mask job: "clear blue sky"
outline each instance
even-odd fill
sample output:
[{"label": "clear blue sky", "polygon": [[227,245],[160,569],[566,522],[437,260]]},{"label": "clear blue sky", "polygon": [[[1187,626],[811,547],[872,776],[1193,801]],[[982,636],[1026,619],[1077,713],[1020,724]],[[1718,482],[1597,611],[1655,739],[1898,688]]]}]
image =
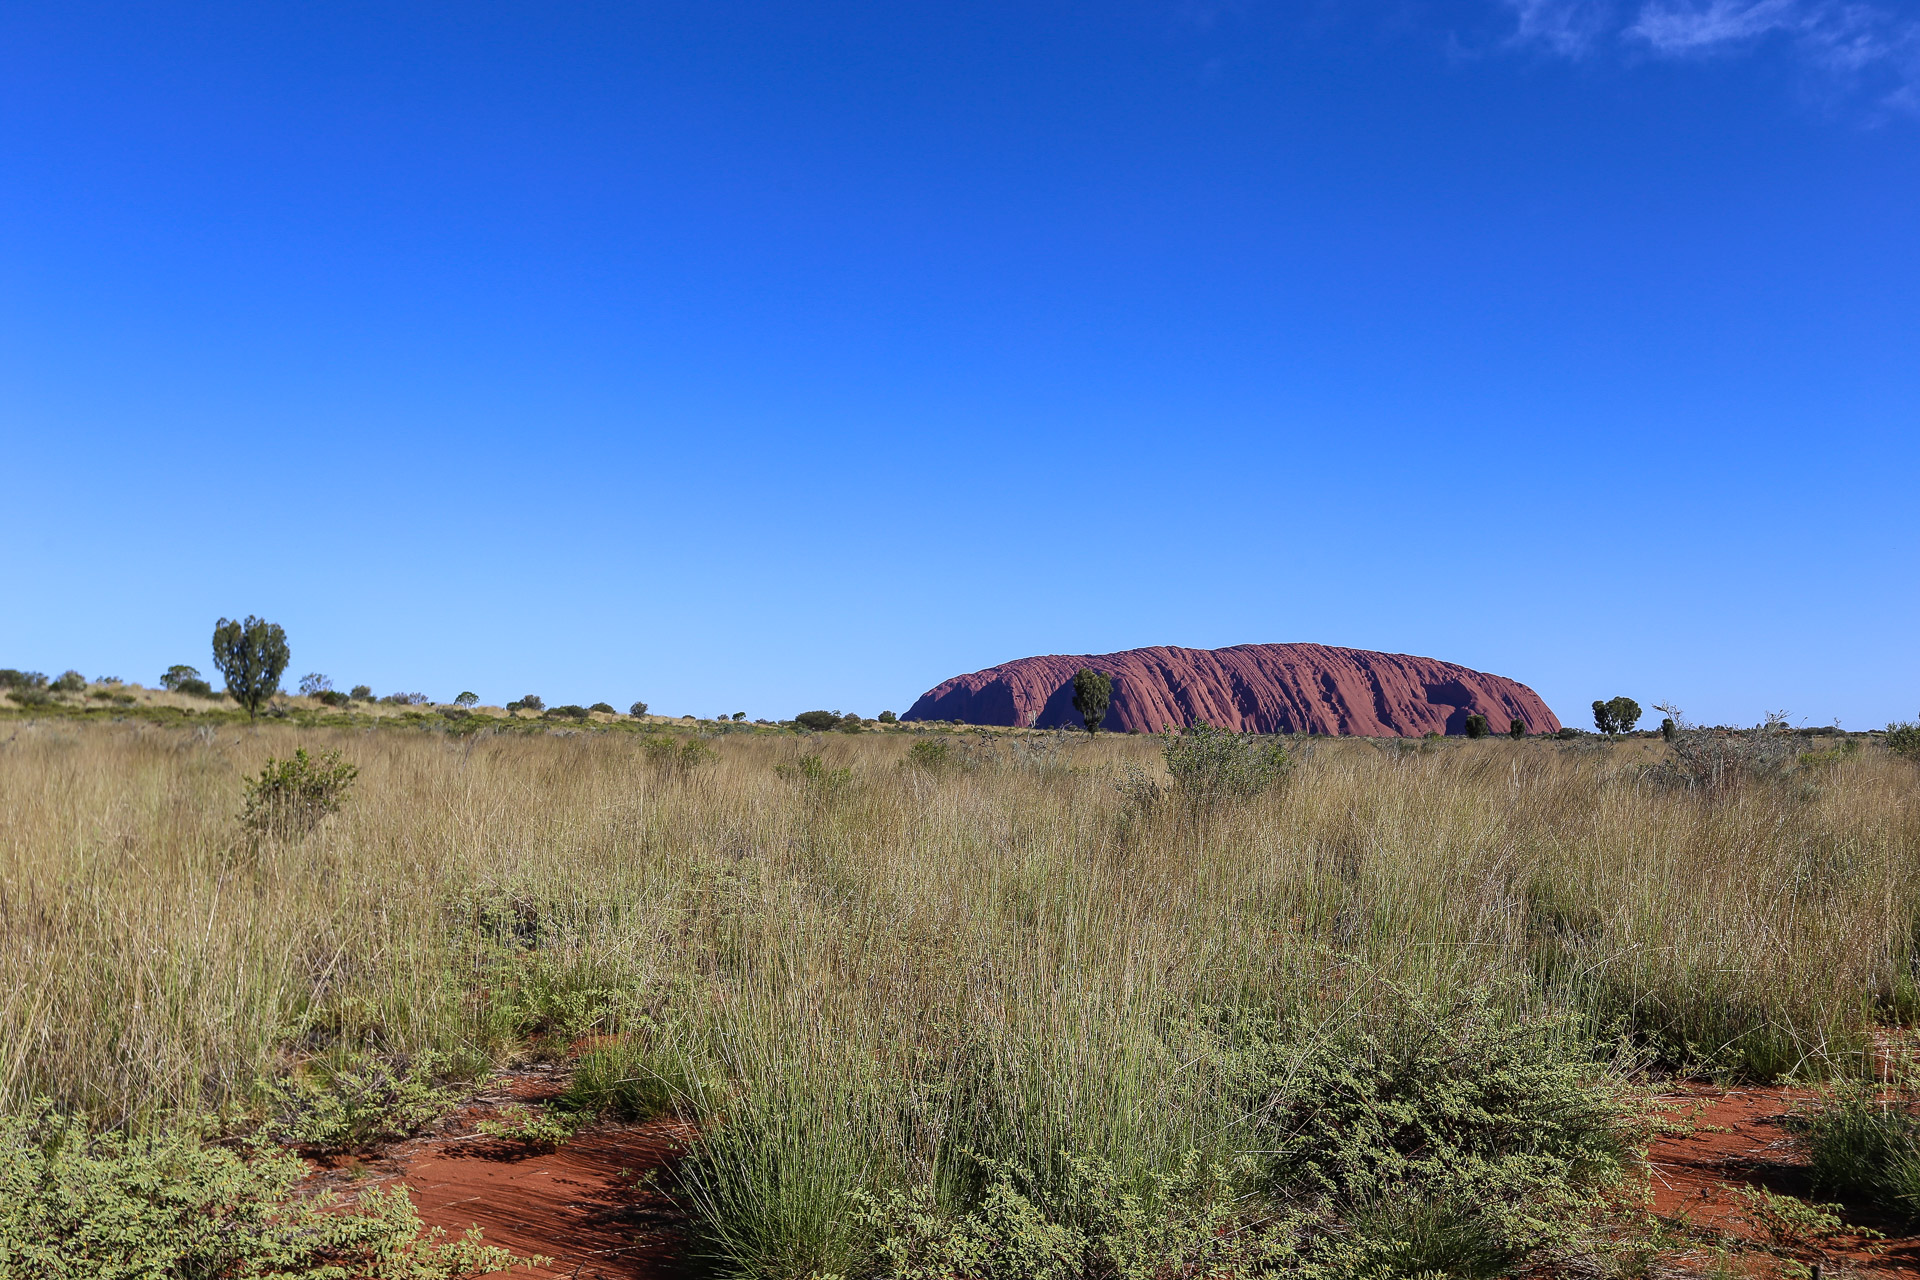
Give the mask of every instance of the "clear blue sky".
[{"label": "clear blue sky", "polygon": [[6,566],[0,665],[151,680],[177,660],[205,667],[214,619],[253,611],[286,625],[299,672],[430,694],[650,703],[664,713],[900,709],[944,676],[1035,653],[1305,640],[1431,655],[1528,681],[1570,722],[1597,696],[1679,701],[1695,719],[1750,723],[1771,708],[1864,728],[1919,711],[1920,7],[1793,0],[1260,3],[98,5],[66,0],[0,8],[0,543]]}]

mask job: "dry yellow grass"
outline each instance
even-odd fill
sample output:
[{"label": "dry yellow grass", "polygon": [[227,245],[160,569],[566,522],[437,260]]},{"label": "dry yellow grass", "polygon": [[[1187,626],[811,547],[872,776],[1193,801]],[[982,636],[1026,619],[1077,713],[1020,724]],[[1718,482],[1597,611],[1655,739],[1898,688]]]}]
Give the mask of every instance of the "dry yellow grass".
[{"label": "dry yellow grass", "polygon": [[[778,1020],[764,1051],[826,1037],[907,1051],[947,1028],[1010,1019],[1111,1026],[1255,989],[1288,1002],[1324,997],[1357,970],[1421,987],[1511,979],[1708,1055],[1767,1072],[1854,1046],[1879,1009],[1910,1009],[1919,848],[1912,766],[1869,750],[1714,805],[1636,780],[1629,748],[1573,752],[1542,742],[1448,743],[1425,753],[1321,742],[1276,795],[1200,821],[1171,809],[1131,813],[1113,784],[1119,764],[1155,764],[1152,741],[1025,738],[981,747],[974,767],[934,776],[901,767],[904,734],[813,740],[852,780],[836,790],[779,775],[804,749],[790,737],[724,737],[715,760],[685,776],[654,770],[629,736],[465,737],[230,727],[206,731],[45,723],[15,725],[0,752],[0,1096],[54,1095],[111,1121],[242,1097],[256,1077],[344,1041],[397,1051],[434,1046],[474,1062],[512,1052],[524,1034],[498,1006],[616,988],[653,1011],[721,1033],[731,1017]],[[235,826],[241,777],[297,744],[342,750],[363,772],[345,810],[300,843],[248,847]],[[539,994],[499,968],[503,920],[517,912],[538,933]]]}]

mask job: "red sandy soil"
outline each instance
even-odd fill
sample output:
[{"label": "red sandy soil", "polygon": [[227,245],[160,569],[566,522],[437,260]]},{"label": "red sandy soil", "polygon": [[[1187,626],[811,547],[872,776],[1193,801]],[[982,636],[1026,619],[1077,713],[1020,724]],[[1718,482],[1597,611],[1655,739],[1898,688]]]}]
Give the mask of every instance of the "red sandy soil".
[{"label": "red sandy soil", "polygon": [[325,1161],[320,1181],[339,1189],[405,1182],[422,1221],[455,1237],[477,1224],[485,1243],[502,1246],[522,1256],[545,1255],[554,1261],[541,1267],[517,1267],[497,1275],[552,1280],[661,1280],[683,1274],[674,1254],[672,1205],[646,1179],[673,1157],[689,1133],[675,1122],[594,1126],[553,1151],[540,1151],[475,1133],[473,1127],[511,1101],[537,1105],[557,1094],[565,1078],[558,1068],[533,1068],[501,1077],[430,1134],[389,1148],[376,1155]]},{"label": "red sandy soil", "polygon": [[[1649,1151],[1653,1211],[1704,1243],[1726,1236],[1753,1245],[1760,1233],[1739,1218],[1738,1188],[1751,1187],[1810,1200],[1826,1200],[1813,1194],[1807,1152],[1785,1125],[1791,1114],[1810,1108],[1816,1095],[1811,1090],[1781,1087],[1725,1088],[1694,1086],[1664,1097],[1675,1125],[1693,1131],[1655,1139]],[[1920,1271],[1920,1237],[1897,1234],[1901,1229],[1867,1206],[1843,1204],[1839,1215],[1844,1223],[1880,1230],[1890,1238],[1879,1242],[1853,1234],[1824,1242],[1816,1249],[1791,1251],[1802,1264],[1818,1262],[1826,1275],[1909,1276]],[[1761,1264],[1756,1274],[1778,1274],[1778,1267]],[[1701,1262],[1709,1249],[1699,1258],[1675,1258],[1676,1262]],[[1760,1263],[1763,1255],[1748,1255],[1747,1262]]]}]

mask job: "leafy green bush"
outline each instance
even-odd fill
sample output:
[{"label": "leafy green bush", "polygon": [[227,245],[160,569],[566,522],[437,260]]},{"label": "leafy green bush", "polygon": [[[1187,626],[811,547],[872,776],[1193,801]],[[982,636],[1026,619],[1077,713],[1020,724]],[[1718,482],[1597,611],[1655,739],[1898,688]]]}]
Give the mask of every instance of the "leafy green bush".
[{"label": "leafy green bush", "polygon": [[1510,721],[1508,733],[1510,737],[1517,740],[1525,738],[1527,734],[1526,721],[1513,717]]},{"label": "leafy green bush", "polygon": [[315,697],[334,691],[330,677],[320,673],[309,673],[300,679],[298,686],[299,693],[303,696]]},{"label": "leafy green bush", "polygon": [[479,696],[474,691],[461,691],[454,700],[454,706],[464,709],[468,709],[478,704]]},{"label": "leafy green bush", "polygon": [[511,1103],[502,1108],[495,1118],[481,1121],[475,1125],[476,1132],[536,1149],[550,1151],[569,1141],[587,1121],[587,1116],[552,1109],[536,1112],[519,1103]]},{"label": "leafy green bush", "polygon": [[793,765],[775,764],[774,769],[777,775],[795,782],[814,800],[826,800],[838,795],[852,782],[852,771],[851,767],[829,768],[819,754],[803,754]]},{"label": "leafy green bush", "polygon": [[259,776],[246,780],[242,825],[252,834],[293,838],[311,831],[325,817],[338,810],[358,772],[357,767],[342,761],[337,749],[311,758],[305,748],[297,748],[293,756],[283,761],[269,757]]},{"label": "leafy green bush", "polygon": [[362,684],[351,687],[350,696],[351,700],[364,701],[373,701],[373,692],[370,686]]},{"label": "leafy green bush", "polygon": [[819,732],[828,731],[838,726],[841,718],[838,712],[816,710],[799,713],[794,720],[800,727]]},{"label": "leafy green bush", "polygon": [[44,689],[49,682],[43,673],[23,671],[12,669],[0,669],[0,689],[14,691]]},{"label": "leafy green bush", "polygon": [[590,715],[588,708],[575,704],[567,704],[545,711],[543,718],[557,719],[587,720]]},{"label": "leafy green bush", "polygon": [[1465,736],[1476,740],[1486,738],[1489,732],[1489,726],[1487,718],[1483,715],[1476,713],[1467,716],[1464,725]]},{"label": "leafy green bush", "polygon": [[1819,1192],[1865,1201],[1905,1222],[1920,1222],[1920,1120],[1905,1105],[1880,1099],[1871,1087],[1857,1086],[1841,1093],[1803,1122],[1812,1160],[1814,1185]]},{"label": "leafy green bush", "polygon": [[1062,1280],[1283,1275],[1297,1280],[1342,1280],[1367,1273],[1383,1251],[1342,1238],[1325,1216],[1310,1209],[1278,1212],[1252,1223],[1225,1169],[1202,1166],[1192,1153],[1174,1172],[1126,1180],[1105,1160],[1062,1153],[1066,1169],[1060,1194],[1039,1197],[1024,1171],[1003,1162],[977,1160],[988,1177],[976,1208],[960,1216],[938,1212],[929,1193],[854,1194],[857,1218],[875,1237],[879,1273],[894,1280]]},{"label": "leafy green bush", "polygon": [[602,701],[590,705],[588,709],[590,712],[607,714],[612,715],[617,713],[616,709],[610,704]]},{"label": "leafy green bush", "polygon": [[351,701],[349,696],[336,690],[327,689],[312,696],[325,705],[336,707],[345,707],[350,705]]},{"label": "leafy green bush", "polygon": [[656,771],[664,775],[686,776],[712,757],[713,752],[697,739],[680,739],[667,733],[647,738],[644,748],[645,759]]},{"label": "leafy green bush", "polygon": [[1887,727],[1883,740],[1888,750],[1896,755],[1911,759],[1920,759],[1920,722],[1906,721],[1890,723]]},{"label": "leafy green bush", "polygon": [[1620,1182],[1629,1156],[1618,1081],[1595,1068],[1566,1016],[1504,1016],[1484,994],[1445,1006],[1393,992],[1368,1016],[1328,1035],[1309,1027],[1250,1051],[1247,1061],[1250,1100],[1269,1189],[1288,1201],[1324,1200],[1361,1230],[1401,1250],[1406,1275],[1440,1267],[1457,1274],[1496,1274],[1537,1249],[1568,1242],[1575,1225],[1599,1193]]},{"label": "leafy green bush", "polygon": [[927,738],[914,743],[907,753],[904,762],[904,766],[930,773],[941,773],[954,764],[954,758],[951,742],[944,738]]},{"label": "leafy green bush", "polygon": [[436,1076],[445,1061],[433,1053],[420,1053],[409,1058],[360,1055],[332,1070],[317,1070],[274,1081],[261,1081],[258,1092],[268,1114],[257,1135],[280,1144],[315,1150],[363,1150],[378,1143],[410,1136],[457,1105],[459,1093],[438,1084]]},{"label": "leafy green bush", "polygon": [[48,687],[54,692],[63,694],[83,692],[87,686],[87,681],[80,671],[69,669],[51,682]]},{"label": "leafy green bush", "polygon": [[643,701],[636,701],[629,706],[628,714],[636,719],[644,717],[648,715],[648,704]]},{"label": "leafy green bush", "polygon": [[877,721],[882,724],[893,724],[898,722],[895,713],[890,710],[884,710],[877,716]]},{"label": "leafy green bush", "polygon": [[1280,783],[1292,766],[1283,744],[1276,740],[1264,740],[1254,735],[1242,735],[1199,721],[1180,732],[1166,733],[1162,752],[1174,796],[1199,807],[1255,796]]},{"label": "leafy green bush", "polygon": [[242,1277],[281,1280],[446,1280],[496,1271],[527,1260],[481,1242],[477,1228],[448,1243],[441,1228],[425,1233],[404,1187],[373,1188],[344,1206],[336,1195],[300,1195],[298,1185],[309,1173],[304,1162],[290,1153],[256,1148],[243,1152],[206,1144],[191,1129],[148,1138],[88,1133],[81,1119],[59,1115],[49,1102],[39,1101],[17,1116],[0,1116],[0,1274],[28,1280],[146,1280]]},{"label": "leafy green bush", "polygon": [[844,716],[836,727],[839,731],[852,733],[863,732],[866,727],[866,721],[856,713],[849,713]]}]

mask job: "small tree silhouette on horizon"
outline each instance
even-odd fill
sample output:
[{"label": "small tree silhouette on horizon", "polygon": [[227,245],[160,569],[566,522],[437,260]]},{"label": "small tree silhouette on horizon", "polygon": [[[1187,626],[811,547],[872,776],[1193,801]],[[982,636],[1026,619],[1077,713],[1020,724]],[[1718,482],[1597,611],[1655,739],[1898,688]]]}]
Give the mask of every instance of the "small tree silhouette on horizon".
[{"label": "small tree silhouette on horizon", "polygon": [[1087,732],[1091,735],[1096,733],[1111,704],[1112,678],[1109,674],[1082,668],[1074,676],[1072,705],[1081,716]]},{"label": "small tree silhouette on horizon", "polygon": [[290,657],[284,629],[250,614],[243,622],[219,618],[212,642],[214,663],[226,682],[228,693],[247,710],[250,719],[257,718],[259,707],[278,691],[280,679],[287,667]]}]

